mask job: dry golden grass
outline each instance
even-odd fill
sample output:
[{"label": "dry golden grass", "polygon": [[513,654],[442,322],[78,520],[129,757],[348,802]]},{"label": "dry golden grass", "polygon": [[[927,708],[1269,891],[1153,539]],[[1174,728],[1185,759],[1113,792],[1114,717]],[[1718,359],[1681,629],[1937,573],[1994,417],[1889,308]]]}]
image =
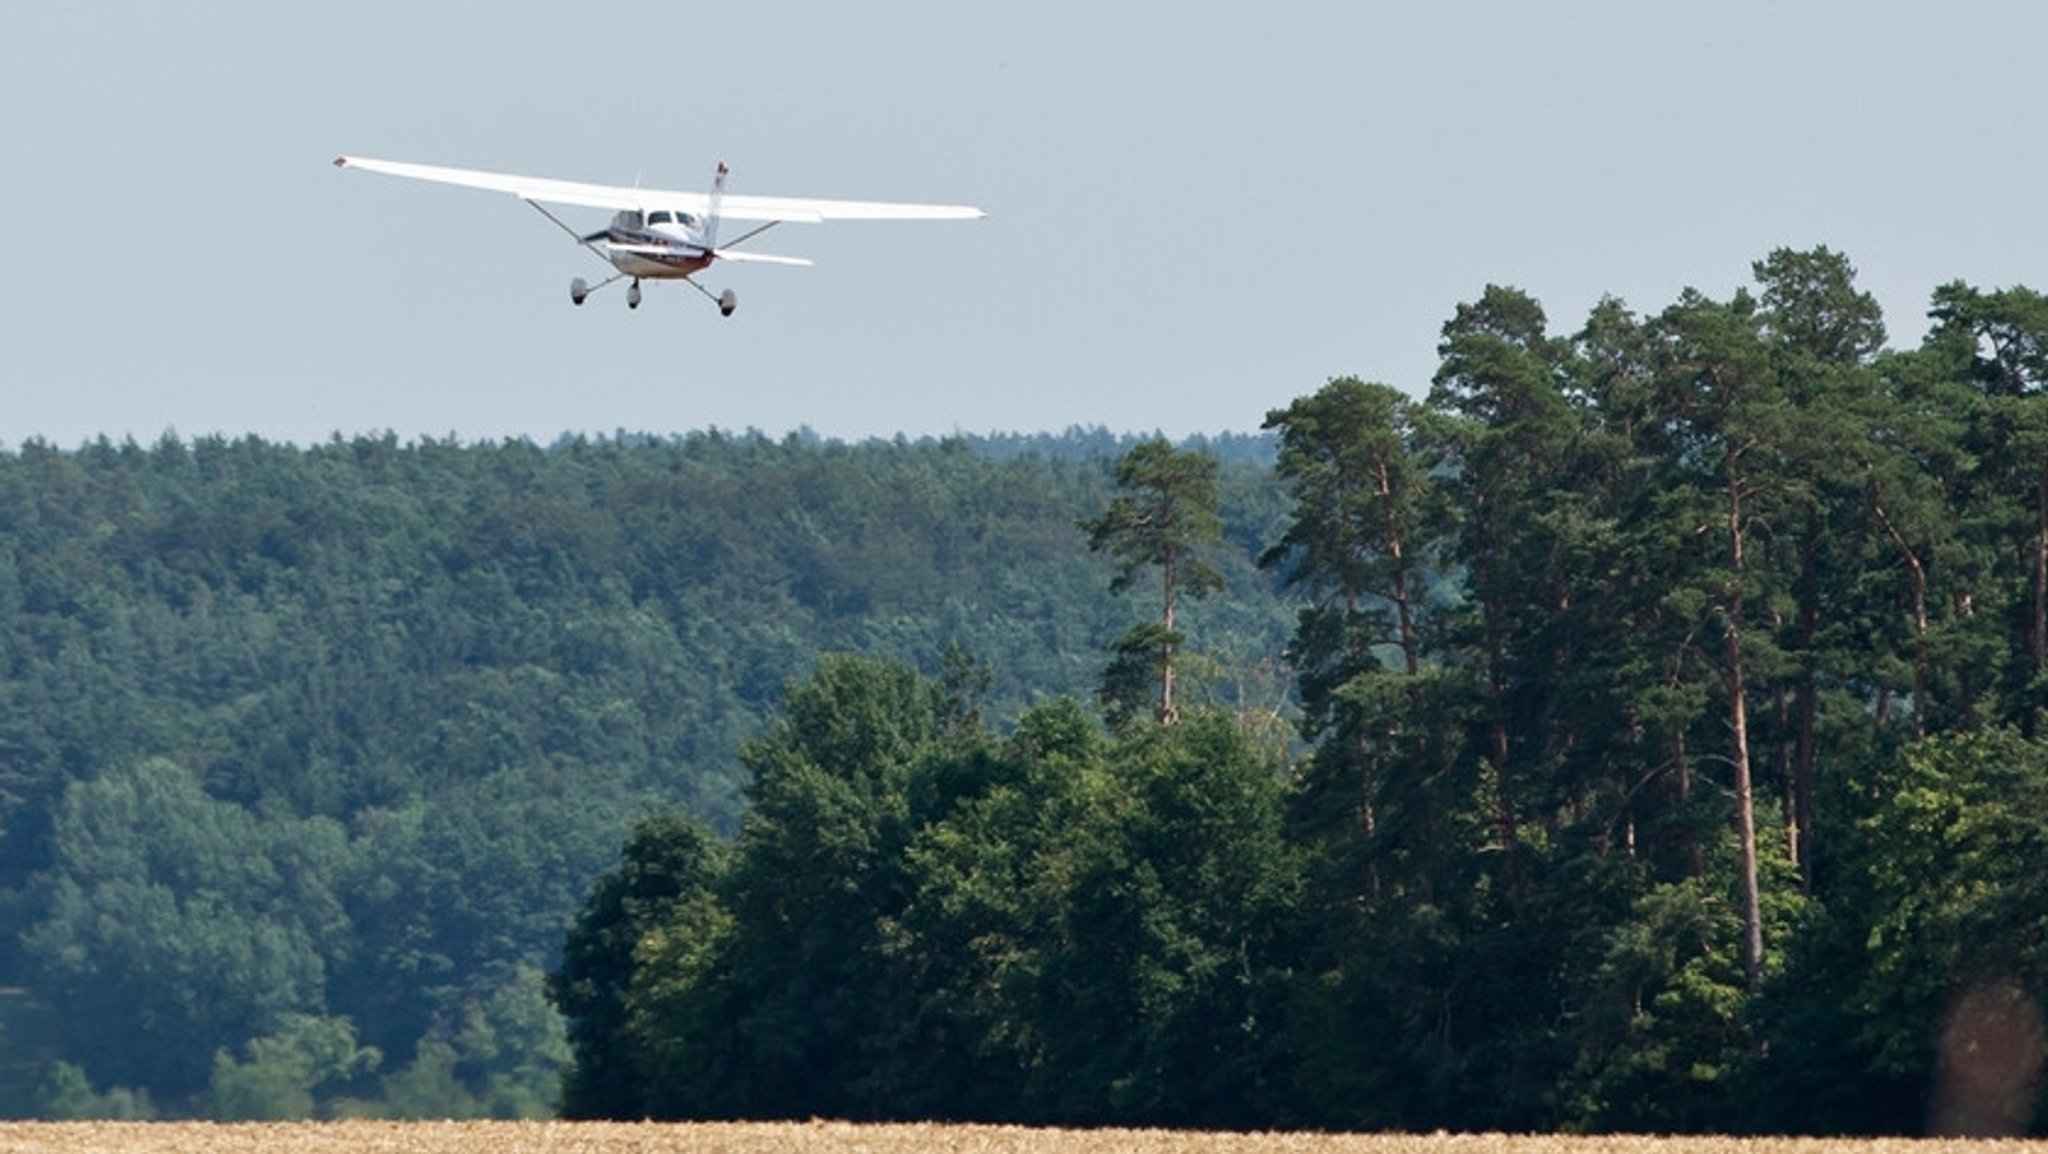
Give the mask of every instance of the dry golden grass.
[{"label": "dry golden grass", "polygon": [[349,1122],[286,1124],[133,1123],[0,1123],[0,1154],[516,1154],[1038,1154],[1579,1154],[1995,1154],[2006,1151],[2048,1154],[2048,1144],[2014,1141],[1862,1140],[1606,1137],[1579,1138],[1491,1135],[1407,1135],[1239,1134],[1118,1130],[1068,1131],[995,1126],[863,1125],[829,1122],[774,1124],[440,1123]]}]

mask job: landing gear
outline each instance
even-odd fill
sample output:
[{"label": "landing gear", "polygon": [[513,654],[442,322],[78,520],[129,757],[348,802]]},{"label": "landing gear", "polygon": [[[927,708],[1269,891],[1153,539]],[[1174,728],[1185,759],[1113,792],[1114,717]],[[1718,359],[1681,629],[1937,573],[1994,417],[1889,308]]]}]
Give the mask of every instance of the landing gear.
[{"label": "landing gear", "polygon": [[580,306],[595,292],[622,278],[623,273],[609,278],[594,285],[590,284],[581,276],[573,278],[569,286],[570,299],[573,305]]},{"label": "landing gear", "polygon": [[715,294],[693,279],[685,277],[685,282],[715,304],[723,316],[730,317],[737,308],[737,296],[733,290],[727,289]]},{"label": "landing gear", "polygon": [[[580,276],[572,279],[569,285],[569,296],[573,305],[581,306],[595,293],[616,281],[628,278],[622,273],[592,285]],[[737,308],[737,295],[731,288],[715,294],[692,279],[684,276],[684,281],[714,303],[722,315],[730,317]],[[643,292],[640,277],[632,277],[626,291],[626,302],[629,308],[637,310],[642,302]]]}]

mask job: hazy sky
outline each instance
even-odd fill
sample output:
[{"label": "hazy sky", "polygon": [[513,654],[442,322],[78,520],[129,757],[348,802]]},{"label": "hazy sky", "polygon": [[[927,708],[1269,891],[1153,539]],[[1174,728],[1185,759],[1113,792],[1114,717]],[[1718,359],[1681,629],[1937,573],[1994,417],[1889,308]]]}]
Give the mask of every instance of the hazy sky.
[{"label": "hazy sky", "polygon": [[[1441,322],[1491,281],[1525,288],[1570,332],[1603,293],[1655,312],[1689,285],[1725,297],[1773,247],[1826,245],[1847,253],[1885,307],[1894,345],[1919,341],[1928,293],[1943,281],[2048,287],[2048,5],[2029,0],[1657,3],[1651,0],[1223,2],[1219,0],[889,0],[861,3],[205,3],[26,0],[1,8],[0,445],[219,433],[316,443],[338,432],[549,440],[566,431],[811,430],[841,438],[1093,427],[1178,434],[1256,429],[1266,412],[1345,374],[1426,390]],[[617,286],[572,309],[566,282],[607,270],[515,198],[333,169],[341,152],[585,180],[700,189],[721,157],[746,193],[978,203],[992,215],[973,223],[784,225],[756,245],[817,260],[815,269],[720,266],[705,279],[743,300],[730,321],[685,286],[653,284],[635,313]],[[572,224],[596,228],[605,214],[569,209]]]}]

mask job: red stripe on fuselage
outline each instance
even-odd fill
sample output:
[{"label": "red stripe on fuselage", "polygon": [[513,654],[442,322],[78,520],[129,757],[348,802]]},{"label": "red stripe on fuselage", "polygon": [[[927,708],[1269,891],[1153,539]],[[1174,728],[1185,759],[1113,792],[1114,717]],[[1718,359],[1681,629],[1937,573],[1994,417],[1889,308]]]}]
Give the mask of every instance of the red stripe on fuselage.
[{"label": "red stripe on fuselage", "polygon": [[707,268],[715,259],[707,249],[661,235],[609,230],[603,235],[607,244],[660,247],[670,250],[665,252],[627,251],[608,250],[605,257],[620,271],[629,275],[646,278],[683,278]]}]

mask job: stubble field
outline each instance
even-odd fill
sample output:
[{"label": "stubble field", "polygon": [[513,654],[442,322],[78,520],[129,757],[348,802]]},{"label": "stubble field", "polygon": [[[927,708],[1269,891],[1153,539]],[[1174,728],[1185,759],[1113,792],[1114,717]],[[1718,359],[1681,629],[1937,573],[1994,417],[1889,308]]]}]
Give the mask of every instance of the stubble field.
[{"label": "stubble field", "polygon": [[147,1123],[0,1123],[0,1154],[486,1154],[799,1154],[1257,1154],[1851,1154],[1993,1154],[2000,1151],[2048,1152],[2048,1142],[1895,1139],[1863,1140],[1607,1137],[1574,1138],[1495,1135],[1415,1135],[1243,1134],[1116,1130],[1073,1131],[991,1126],[866,1125],[826,1122],[775,1124],[436,1123],[351,1122],[274,1124]]}]

